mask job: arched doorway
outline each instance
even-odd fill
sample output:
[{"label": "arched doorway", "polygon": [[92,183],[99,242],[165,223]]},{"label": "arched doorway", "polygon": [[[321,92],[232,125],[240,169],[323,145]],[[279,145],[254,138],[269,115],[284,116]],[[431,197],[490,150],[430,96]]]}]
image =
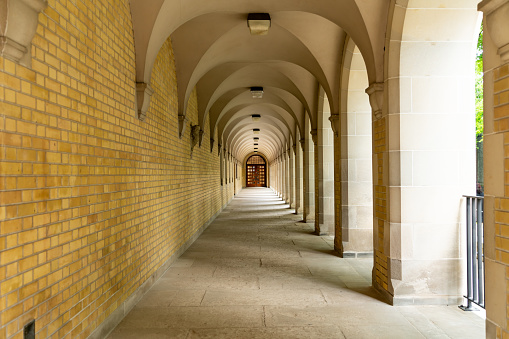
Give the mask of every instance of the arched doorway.
[{"label": "arched doorway", "polygon": [[267,187],[266,180],[266,162],[264,158],[258,155],[254,155],[249,157],[246,163],[246,187]]}]

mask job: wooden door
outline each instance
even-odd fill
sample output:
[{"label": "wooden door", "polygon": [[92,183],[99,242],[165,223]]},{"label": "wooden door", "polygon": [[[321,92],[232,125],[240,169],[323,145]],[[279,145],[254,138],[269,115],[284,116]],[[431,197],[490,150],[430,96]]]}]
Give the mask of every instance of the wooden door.
[{"label": "wooden door", "polygon": [[266,167],[265,160],[260,156],[255,155],[249,158],[247,162],[246,171],[247,171],[246,176],[247,180],[246,187],[266,187]]}]

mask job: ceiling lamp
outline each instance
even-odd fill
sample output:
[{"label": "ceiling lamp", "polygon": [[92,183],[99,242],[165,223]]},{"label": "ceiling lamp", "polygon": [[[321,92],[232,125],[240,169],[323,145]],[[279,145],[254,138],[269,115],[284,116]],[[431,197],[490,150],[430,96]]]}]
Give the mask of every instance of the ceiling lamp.
[{"label": "ceiling lamp", "polygon": [[263,87],[251,87],[251,89],[250,89],[253,99],[261,99],[263,96]]},{"label": "ceiling lamp", "polygon": [[254,150],[258,150],[257,146],[256,148],[255,146]]},{"label": "ceiling lamp", "polygon": [[258,146],[258,143],[254,143],[254,146]]},{"label": "ceiling lamp", "polygon": [[255,150],[254,153],[257,153],[259,151]]},{"label": "ceiling lamp", "polygon": [[269,13],[248,13],[248,26],[250,30],[251,35],[267,35],[269,29],[271,25],[271,19]]},{"label": "ceiling lamp", "polygon": [[255,122],[259,121],[261,119],[261,115],[259,114],[253,114],[252,116],[252,120]]},{"label": "ceiling lamp", "polygon": [[253,130],[254,135],[255,134],[259,134],[260,130],[261,129],[256,128],[254,129]]}]

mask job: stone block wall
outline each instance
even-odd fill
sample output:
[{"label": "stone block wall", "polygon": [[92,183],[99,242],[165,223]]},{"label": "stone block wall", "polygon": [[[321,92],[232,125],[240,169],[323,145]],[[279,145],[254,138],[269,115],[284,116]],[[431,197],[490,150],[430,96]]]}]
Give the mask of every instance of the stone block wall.
[{"label": "stone block wall", "polygon": [[[32,45],[32,68],[27,68],[0,57],[0,338],[22,338],[23,325],[32,319],[36,320],[37,338],[86,338],[113,313],[124,307],[132,294],[155,275],[233,197],[233,183],[220,187],[218,150],[210,151],[209,136],[205,135],[202,147],[195,146],[191,156],[190,127],[181,140],[178,136],[177,102],[175,65],[170,39],[162,46],[152,74],[151,85],[155,92],[144,123],[137,118],[135,99],[135,58],[129,1],[85,0],[49,0],[49,6],[39,17],[39,24]],[[190,100],[187,116],[192,124],[198,124],[197,100],[195,92]]]}]

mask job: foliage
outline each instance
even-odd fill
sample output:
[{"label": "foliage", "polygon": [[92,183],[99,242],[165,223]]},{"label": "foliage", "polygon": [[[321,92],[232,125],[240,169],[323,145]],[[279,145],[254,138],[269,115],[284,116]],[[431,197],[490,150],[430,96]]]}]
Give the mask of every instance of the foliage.
[{"label": "foliage", "polygon": [[481,25],[481,29],[478,38],[476,55],[475,76],[475,99],[476,121],[476,136],[478,141],[482,141],[483,137],[483,28]]}]

